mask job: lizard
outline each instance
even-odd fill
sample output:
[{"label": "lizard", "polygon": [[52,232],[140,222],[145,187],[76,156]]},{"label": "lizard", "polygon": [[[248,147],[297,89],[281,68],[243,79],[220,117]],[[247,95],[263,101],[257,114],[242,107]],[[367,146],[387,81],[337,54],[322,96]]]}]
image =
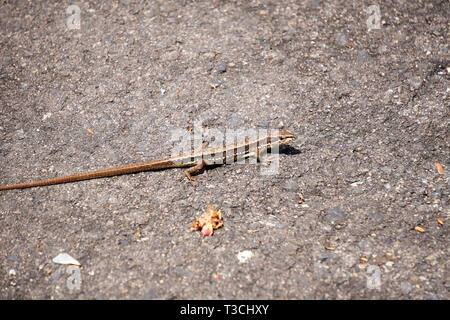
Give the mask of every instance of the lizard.
[{"label": "lizard", "polygon": [[185,175],[190,182],[198,180],[191,175],[196,174],[208,166],[233,162],[253,156],[259,161],[261,153],[276,146],[288,144],[296,139],[296,135],[285,129],[277,131],[277,134],[270,133],[253,139],[246,138],[244,142],[237,143],[219,148],[202,149],[201,151],[188,154],[182,154],[176,157],[172,157],[154,160],[147,162],[100,170],[76,174],[44,180],[3,186],[0,186],[0,190],[20,189],[74,182],[78,181],[109,177],[148,171],[162,170],[173,168],[189,168],[184,171]]}]

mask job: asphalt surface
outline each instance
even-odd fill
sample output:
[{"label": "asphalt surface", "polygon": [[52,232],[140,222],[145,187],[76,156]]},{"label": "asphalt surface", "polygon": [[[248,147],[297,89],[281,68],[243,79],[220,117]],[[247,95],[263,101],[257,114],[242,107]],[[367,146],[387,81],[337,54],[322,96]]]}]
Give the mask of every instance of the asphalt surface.
[{"label": "asphalt surface", "polygon": [[[449,88],[448,19],[450,11],[449,1],[378,1],[380,18],[372,1],[161,1],[138,1],[78,2],[79,11],[68,10],[69,1],[1,1],[0,11],[0,186],[140,162],[170,155],[173,144],[169,139],[174,129],[186,129],[201,121],[205,128],[287,128],[299,136],[291,147],[280,149],[278,175],[261,175],[261,164],[219,166],[201,174],[195,187],[183,178],[182,168],[0,193],[0,299],[449,299]],[[189,230],[189,225],[210,205],[221,211],[225,225],[208,238]],[[55,263],[51,260],[63,251],[82,263],[80,268]]]}]

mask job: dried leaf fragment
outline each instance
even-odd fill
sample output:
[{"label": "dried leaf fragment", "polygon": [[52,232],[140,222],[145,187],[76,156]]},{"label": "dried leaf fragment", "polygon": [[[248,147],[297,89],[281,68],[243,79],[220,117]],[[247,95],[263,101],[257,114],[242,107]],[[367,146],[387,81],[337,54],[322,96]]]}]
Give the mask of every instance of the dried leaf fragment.
[{"label": "dried leaf fragment", "polygon": [[213,229],[217,229],[223,226],[223,222],[221,216],[221,211],[215,211],[214,206],[209,206],[207,211],[200,218],[196,216],[196,221],[190,225],[190,230],[193,231],[201,230],[201,232],[204,237],[213,235]]},{"label": "dried leaf fragment", "polygon": [[419,226],[415,226],[415,228],[414,229],[419,232],[424,233],[425,231],[425,229]]},{"label": "dried leaf fragment", "polygon": [[435,162],[436,167],[439,174],[442,175],[444,174],[444,170],[442,166],[439,162]]}]

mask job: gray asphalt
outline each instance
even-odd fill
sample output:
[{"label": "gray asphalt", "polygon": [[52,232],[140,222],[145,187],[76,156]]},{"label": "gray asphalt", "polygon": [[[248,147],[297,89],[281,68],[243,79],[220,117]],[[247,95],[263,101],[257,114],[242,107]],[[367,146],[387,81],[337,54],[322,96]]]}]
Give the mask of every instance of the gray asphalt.
[{"label": "gray asphalt", "polygon": [[[208,129],[286,128],[296,133],[299,139],[279,152],[279,169],[276,175],[261,175],[262,164],[234,164],[216,167],[198,176],[195,188],[183,178],[182,169],[144,173],[47,187],[0,192],[0,299],[449,299],[449,81],[448,25],[449,1],[269,1],[135,1],[77,2],[79,12],[66,1],[1,1],[0,10],[0,185],[36,180],[145,161],[170,155],[174,143],[169,140],[174,129],[186,129],[200,122]],[[223,212],[224,226],[205,239],[188,227],[210,205]],[[80,267],[61,265],[51,260],[63,251],[82,263]]]}]

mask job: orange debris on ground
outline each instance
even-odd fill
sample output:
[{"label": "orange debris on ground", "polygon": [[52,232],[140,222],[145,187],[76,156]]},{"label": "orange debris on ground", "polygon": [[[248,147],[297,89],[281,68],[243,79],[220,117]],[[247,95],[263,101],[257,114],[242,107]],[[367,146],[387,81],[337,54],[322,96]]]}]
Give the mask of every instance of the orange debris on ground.
[{"label": "orange debris on ground", "polygon": [[202,217],[197,217],[195,222],[191,224],[190,229],[191,231],[195,231],[200,230],[203,236],[210,236],[213,234],[213,230],[219,228],[223,226],[223,222],[221,218],[221,211],[215,211],[214,206],[209,206],[208,209]]},{"label": "orange debris on ground", "polygon": [[442,175],[444,174],[444,170],[442,166],[439,162],[435,162],[436,167],[439,174]]},{"label": "orange debris on ground", "polygon": [[425,231],[425,229],[421,227],[417,226],[414,228],[414,229],[419,232],[424,233]]}]

